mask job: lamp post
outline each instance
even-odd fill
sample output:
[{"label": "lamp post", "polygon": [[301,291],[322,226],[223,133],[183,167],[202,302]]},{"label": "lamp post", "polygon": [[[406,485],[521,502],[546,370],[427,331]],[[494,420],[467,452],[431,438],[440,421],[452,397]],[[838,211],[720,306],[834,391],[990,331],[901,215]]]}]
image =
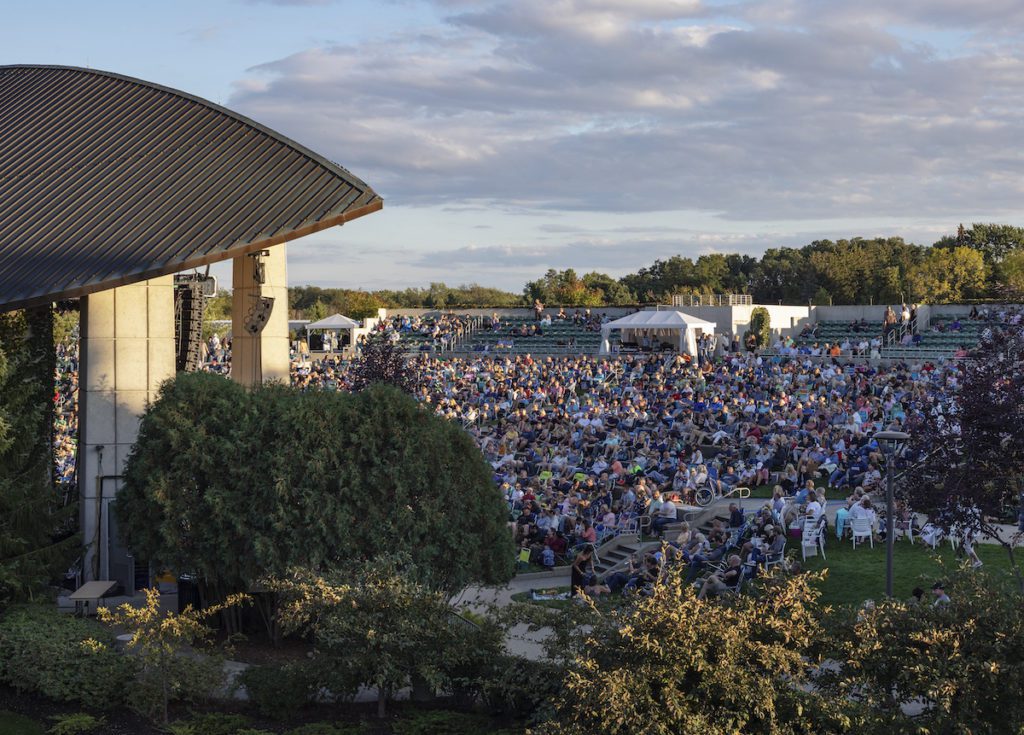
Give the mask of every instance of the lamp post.
[{"label": "lamp post", "polygon": [[886,547],[886,597],[893,598],[893,564],[895,533],[894,491],[894,458],[899,446],[910,438],[908,433],[897,431],[881,431],[874,434],[874,438],[882,446],[886,456],[886,511],[887,524]]}]

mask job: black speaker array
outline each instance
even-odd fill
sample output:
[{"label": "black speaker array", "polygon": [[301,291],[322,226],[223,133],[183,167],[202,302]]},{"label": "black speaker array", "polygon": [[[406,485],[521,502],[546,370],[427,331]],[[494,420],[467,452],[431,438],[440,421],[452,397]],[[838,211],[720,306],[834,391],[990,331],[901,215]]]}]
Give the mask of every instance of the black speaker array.
[{"label": "black speaker array", "polygon": [[175,322],[176,371],[194,372],[202,367],[202,331],[205,302],[202,284],[196,282],[176,283],[174,294]]}]

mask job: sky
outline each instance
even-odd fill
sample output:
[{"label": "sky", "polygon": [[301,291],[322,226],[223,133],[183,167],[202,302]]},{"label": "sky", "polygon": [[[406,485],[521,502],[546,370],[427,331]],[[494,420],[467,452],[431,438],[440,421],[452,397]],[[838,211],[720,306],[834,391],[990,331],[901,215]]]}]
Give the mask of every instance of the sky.
[{"label": "sky", "polygon": [[1015,0],[307,0],[110,1],[0,0],[0,64],[39,63],[85,66],[126,74],[183,90],[236,110],[336,161],[369,183],[386,201],[382,211],[289,245],[290,283],[368,289],[474,283],[516,291],[549,268],[604,271],[617,277],[670,255],[741,252],[759,256],[768,247],[803,245],[815,239],[898,235],[928,245],[963,222],[1024,223],[1024,5]]}]

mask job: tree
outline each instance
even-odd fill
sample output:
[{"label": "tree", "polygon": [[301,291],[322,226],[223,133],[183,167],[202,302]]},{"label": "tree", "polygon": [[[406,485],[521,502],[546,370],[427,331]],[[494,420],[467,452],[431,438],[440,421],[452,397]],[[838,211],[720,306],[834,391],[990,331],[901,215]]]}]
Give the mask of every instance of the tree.
[{"label": "tree", "polygon": [[752,287],[755,303],[774,303],[780,301],[784,303],[806,304],[819,288],[818,277],[808,258],[801,250],[793,248],[773,248],[767,250],[761,260],[760,268],[754,280]]},{"label": "tree", "polygon": [[1002,260],[997,269],[999,283],[1005,296],[1014,301],[1019,301],[1024,298],[1024,249],[1018,249],[1010,253]]},{"label": "tree", "polygon": [[913,293],[926,295],[930,303],[954,303],[982,294],[986,286],[986,267],[982,253],[972,248],[959,246],[950,249],[942,248],[932,248],[923,259],[919,268],[910,275],[909,284]]},{"label": "tree", "polygon": [[[946,587],[952,603],[935,608],[926,598],[922,603],[887,600],[861,610],[841,623],[834,620],[832,654],[839,666],[825,668],[817,682],[827,695],[843,700],[855,698],[867,706],[868,732],[979,733],[1020,733],[1024,727],[1024,709],[1020,705],[1020,693],[1024,687],[1024,617],[1020,613],[1020,598],[987,574],[965,572],[952,574]],[[908,716],[903,713],[902,704],[913,701],[921,712]]]},{"label": "tree", "polygon": [[938,249],[951,249],[959,247],[967,247],[975,250],[982,254],[985,264],[991,266],[997,264],[1011,253],[1024,247],[1024,228],[1014,226],[991,223],[975,223],[967,230],[961,225],[956,236],[945,236],[935,244]]},{"label": "tree", "polygon": [[725,288],[725,283],[729,275],[729,266],[725,255],[717,253],[700,255],[694,266],[695,287],[699,290],[706,293],[722,293]]},{"label": "tree", "polygon": [[374,294],[358,290],[345,292],[344,297],[333,301],[332,305],[335,310],[354,319],[362,319],[376,317],[383,304]]},{"label": "tree", "polygon": [[328,310],[323,301],[317,300],[305,311],[304,317],[312,322],[320,321],[328,316]]},{"label": "tree", "polygon": [[637,732],[670,735],[715,735],[729,733],[766,733],[844,732],[852,724],[842,711],[843,701],[829,701],[805,690],[814,663],[806,658],[823,636],[812,575],[770,579],[761,595],[748,594],[723,600],[700,600],[678,569],[671,569],[666,583],[656,587],[652,595],[599,617],[588,637],[588,644],[566,673],[566,693],[558,707],[559,732],[572,734],[625,735]]},{"label": "tree", "polygon": [[500,652],[502,637],[497,629],[489,629],[485,635],[470,633],[455,614],[447,595],[422,583],[406,557],[384,555],[372,561],[352,565],[317,576],[299,569],[284,579],[267,582],[282,595],[282,621],[286,631],[312,633],[315,645],[314,666],[321,672],[322,684],[338,694],[353,693],[360,684],[377,689],[379,717],[385,717],[387,703],[392,694],[420,680],[432,688],[453,686],[449,674],[467,655],[459,640],[470,636],[483,649],[479,653],[492,656]]},{"label": "tree", "polygon": [[1018,429],[1024,421],[1024,337],[997,332],[982,341],[976,359],[963,364],[958,387],[948,398],[945,394],[931,394],[920,418],[908,428],[912,438],[908,457],[921,458],[904,476],[899,487],[910,508],[927,515],[930,521],[950,533],[980,533],[1000,543],[1007,553],[1020,590],[1024,594],[1024,576],[1016,559],[1015,540],[999,522],[1008,509],[1016,507],[1024,485],[1024,437]]},{"label": "tree", "polygon": [[372,333],[367,336],[353,367],[351,381],[352,390],[357,392],[379,383],[393,386],[411,395],[416,392],[422,381],[417,371],[390,336],[382,333]]},{"label": "tree", "polygon": [[80,539],[70,522],[75,506],[62,507],[56,491],[52,451],[54,374],[55,364],[52,311],[46,308],[0,314],[0,604],[17,597],[30,597],[67,568],[79,549]]},{"label": "tree", "polygon": [[177,614],[161,610],[159,590],[152,588],[145,590],[146,602],[141,608],[125,603],[112,610],[103,606],[96,611],[99,620],[108,625],[129,631],[131,637],[125,646],[135,657],[138,667],[138,675],[130,690],[129,700],[142,714],[166,724],[168,720],[168,704],[174,700],[194,701],[212,696],[213,692],[224,683],[223,661],[206,653],[197,655],[196,649],[209,643],[213,632],[204,622],[224,609],[247,602],[244,595],[231,596],[221,604],[198,611],[189,606]]},{"label": "tree", "polygon": [[614,305],[623,305],[633,303],[634,299],[628,288],[606,274],[591,271],[583,276],[582,281],[588,292],[594,294],[597,305],[607,306]]},{"label": "tree", "polygon": [[[507,509],[493,481],[491,469],[470,437],[461,427],[437,416],[392,386],[374,385],[357,394],[322,391],[303,392],[278,384],[249,391],[217,375],[183,373],[165,384],[144,415],[115,506],[120,530],[129,548],[159,566],[199,575],[210,600],[222,600],[232,593],[251,591],[256,580],[299,567],[317,571],[345,561],[405,551],[420,570],[424,584],[453,593],[470,583],[498,584],[512,577],[514,549],[505,525]],[[272,618],[272,599],[260,613]]]}]

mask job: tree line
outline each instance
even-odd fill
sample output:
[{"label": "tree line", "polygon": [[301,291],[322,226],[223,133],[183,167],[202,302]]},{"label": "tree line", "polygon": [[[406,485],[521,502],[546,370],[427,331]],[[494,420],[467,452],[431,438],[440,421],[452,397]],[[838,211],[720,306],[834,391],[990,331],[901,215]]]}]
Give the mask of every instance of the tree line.
[{"label": "tree line", "polygon": [[422,288],[371,291],[305,286],[290,288],[289,306],[292,316],[317,319],[338,311],[356,319],[375,315],[378,308],[418,308],[441,309],[519,307],[532,305],[536,298],[548,306],[596,307],[668,302],[673,295],[724,293],[751,294],[755,303],[812,304],[825,305],[916,302],[949,303],[986,299],[1019,299],[1024,296],[1024,228],[1009,225],[977,223],[928,245],[906,243],[901,237],[816,240],[802,247],[771,247],[759,258],[748,255],[712,253],[693,258],[676,255],[660,260],[619,278],[595,271],[579,274],[575,269],[551,270],[527,283],[519,294],[473,284],[450,287],[441,281]]}]

